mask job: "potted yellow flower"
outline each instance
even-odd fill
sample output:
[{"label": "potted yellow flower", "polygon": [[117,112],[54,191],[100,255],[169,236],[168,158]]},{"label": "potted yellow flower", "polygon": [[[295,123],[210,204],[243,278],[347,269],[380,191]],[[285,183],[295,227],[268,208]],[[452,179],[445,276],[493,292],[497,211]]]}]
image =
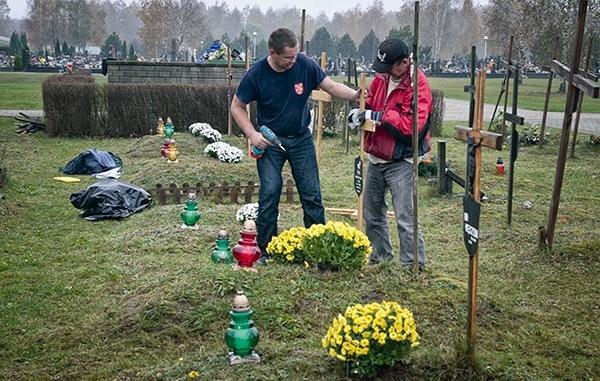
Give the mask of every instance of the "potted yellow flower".
[{"label": "potted yellow flower", "polygon": [[267,247],[267,251],[275,261],[284,262],[299,263],[308,266],[316,266],[320,268],[337,269],[359,269],[365,266],[372,251],[370,242],[364,233],[346,223],[330,221],[325,224],[316,224],[308,228],[294,228],[284,231],[278,236],[272,238]]},{"label": "potted yellow flower", "polygon": [[380,303],[375,302],[365,305],[358,304],[347,307],[344,315],[340,314],[335,318],[327,333],[322,340],[322,346],[329,351],[329,355],[347,364],[348,372],[356,374],[360,377],[376,377],[379,367],[390,367],[405,358],[411,350],[419,345],[417,329],[412,313],[395,302],[388,302],[384,301]]}]

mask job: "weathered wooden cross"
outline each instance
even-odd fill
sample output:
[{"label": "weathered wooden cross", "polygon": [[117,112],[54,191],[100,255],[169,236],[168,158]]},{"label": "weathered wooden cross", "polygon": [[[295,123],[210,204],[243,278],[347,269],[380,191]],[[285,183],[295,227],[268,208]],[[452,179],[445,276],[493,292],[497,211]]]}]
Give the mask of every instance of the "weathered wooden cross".
[{"label": "weathered wooden cross", "polygon": [[502,142],[502,135],[482,130],[485,81],[486,76],[484,71],[479,71],[475,87],[475,112],[473,128],[456,127],[455,132],[455,139],[467,141],[467,161],[465,181],[465,195],[463,205],[464,211],[463,215],[464,223],[464,229],[463,233],[465,245],[469,254],[468,314],[467,327],[467,348],[469,358],[474,365],[475,357],[475,338],[477,295],[477,275],[480,203],[481,147],[483,146],[495,149],[501,148]]},{"label": "weathered wooden cross", "polygon": [[510,75],[514,75],[512,101],[512,109],[511,113],[507,113],[507,95],[505,95],[504,110],[504,118],[502,132],[502,136],[506,137],[506,128],[505,124],[507,120],[511,123],[511,142],[509,162],[509,177],[508,188],[507,211],[507,222],[510,226],[512,218],[512,213],[514,178],[514,164],[518,156],[519,140],[518,132],[515,125],[524,125],[524,118],[517,115],[519,74],[519,68],[512,63],[512,57],[514,40],[514,36],[510,36],[509,57],[508,61],[502,60],[503,64],[507,71],[505,82],[507,90],[509,86]]},{"label": "weathered wooden cross", "polygon": [[[588,49],[585,66],[583,70],[579,69],[573,79],[577,88],[577,92],[573,107],[573,111],[577,106],[576,117],[573,132],[573,140],[571,148],[571,157],[574,157],[574,153],[581,110],[583,99],[583,94],[586,93],[593,98],[598,98],[598,85],[591,82],[598,82],[598,76],[588,72],[591,55],[593,38],[589,39]],[[553,73],[562,78],[569,80],[569,76],[571,71],[569,67],[557,60],[553,59],[549,68],[550,73],[545,106],[543,112],[542,124],[540,128],[540,149],[542,145],[545,132],[545,123],[551,87]]]},{"label": "weathered wooden cross", "polygon": [[559,70],[568,77],[568,81],[569,85],[567,94],[558,159],[548,223],[546,229],[540,228],[538,247],[543,247],[552,248],[562,185],[564,174],[572,118],[578,94],[582,91],[594,98],[599,98],[600,86],[589,79],[586,76],[579,68],[583,41],[583,35],[588,5],[588,0],[580,0],[579,7],[578,25],[571,66],[570,69],[555,60],[555,69]]}]

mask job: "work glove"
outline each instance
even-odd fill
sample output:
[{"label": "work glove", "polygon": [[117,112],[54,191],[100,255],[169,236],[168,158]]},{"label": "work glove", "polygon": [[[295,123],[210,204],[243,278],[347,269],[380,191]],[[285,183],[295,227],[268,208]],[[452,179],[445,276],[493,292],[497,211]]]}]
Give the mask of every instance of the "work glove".
[{"label": "work glove", "polygon": [[359,115],[360,113],[359,108],[354,108],[349,112],[348,117],[348,122],[350,130],[354,130],[360,127],[361,121],[359,121]]},{"label": "work glove", "polygon": [[384,113],[380,112],[377,112],[370,110],[366,110],[361,113],[360,114],[358,118],[360,125],[361,123],[368,119],[373,121],[379,124],[381,123],[382,114]]}]

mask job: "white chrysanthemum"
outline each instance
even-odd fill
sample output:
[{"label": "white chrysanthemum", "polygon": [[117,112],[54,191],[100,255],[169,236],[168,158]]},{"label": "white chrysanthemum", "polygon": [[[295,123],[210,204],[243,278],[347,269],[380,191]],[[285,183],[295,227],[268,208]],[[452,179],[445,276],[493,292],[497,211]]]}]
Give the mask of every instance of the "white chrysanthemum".
[{"label": "white chrysanthemum", "polygon": [[194,123],[188,127],[189,132],[194,135],[196,136],[200,136],[203,130],[208,128],[212,129],[212,127],[207,123],[201,123],[197,122],[199,123]]},{"label": "white chrysanthemum", "polygon": [[205,148],[204,153],[207,155],[218,158],[220,161],[230,163],[239,163],[243,159],[244,155],[243,151],[236,147],[230,145],[224,142],[215,142],[210,144]]},{"label": "white chrysanthemum", "polygon": [[256,220],[256,219],[258,215],[258,208],[259,204],[257,203],[250,203],[244,205],[237,210],[236,215],[236,219],[238,222],[242,222],[242,223],[249,219]]}]

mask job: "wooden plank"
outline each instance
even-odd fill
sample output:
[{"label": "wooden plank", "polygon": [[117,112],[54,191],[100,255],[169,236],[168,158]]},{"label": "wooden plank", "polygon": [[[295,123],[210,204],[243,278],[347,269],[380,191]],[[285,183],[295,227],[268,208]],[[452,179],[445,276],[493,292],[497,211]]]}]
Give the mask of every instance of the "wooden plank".
[{"label": "wooden plank", "polygon": [[504,67],[512,73],[518,73],[519,69],[518,68],[507,61],[505,60],[501,60],[501,63],[502,61]]},{"label": "wooden plank", "polygon": [[[591,97],[597,99],[600,95],[600,85],[596,84],[593,80],[589,79],[584,76],[586,74],[581,70],[578,71],[585,74],[574,75],[573,76],[573,85],[579,89],[583,91]],[[551,64],[551,69],[555,72],[560,76],[564,78],[568,78],[570,73],[570,69],[564,64],[557,60],[553,60]]]},{"label": "wooden plank", "polygon": [[524,123],[524,118],[520,116],[506,113],[504,116],[505,120],[510,121],[508,122],[514,123],[519,125],[523,125]]},{"label": "wooden plank", "polygon": [[[334,214],[348,215],[350,218],[355,220],[358,219],[358,211],[354,209],[329,208],[325,208],[325,211],[330,212]],[[390,218],[395,218],[395,214],[392,210],[387,212],[387,217]]]},{"label": "wooden plank", "polygon": [[313,90],[311,93],[311,98],[316,101],[331,102],[332,98],[330,94],[322,90]]},{"label": "wooden plank", "polygon": [[[549,70],[556,72],[560,77],[568,78],[570,71],[569,67],[558,60],[554,59],[551,63]],[[598,82],[598,76],[595,75],[585,70],[579,69],[578,72],[579,75],[588,79],[594,82]]]},{"label": "wooden plank", "polygon": [[364,131],[374,132],[377,124],[372,120],[365,120],[361,125],[361,130]]},{"label": "wooden plank", "polygon": [[[487,131],[481,131],[481,136],[482,138],[481,145],[490,148],[500,151],[502,150],[503,139],[501,134],[499,134]],[[470,132],[472,128],[457,126],[455,130],[454,138],[462,141],[467,141]]]}]

